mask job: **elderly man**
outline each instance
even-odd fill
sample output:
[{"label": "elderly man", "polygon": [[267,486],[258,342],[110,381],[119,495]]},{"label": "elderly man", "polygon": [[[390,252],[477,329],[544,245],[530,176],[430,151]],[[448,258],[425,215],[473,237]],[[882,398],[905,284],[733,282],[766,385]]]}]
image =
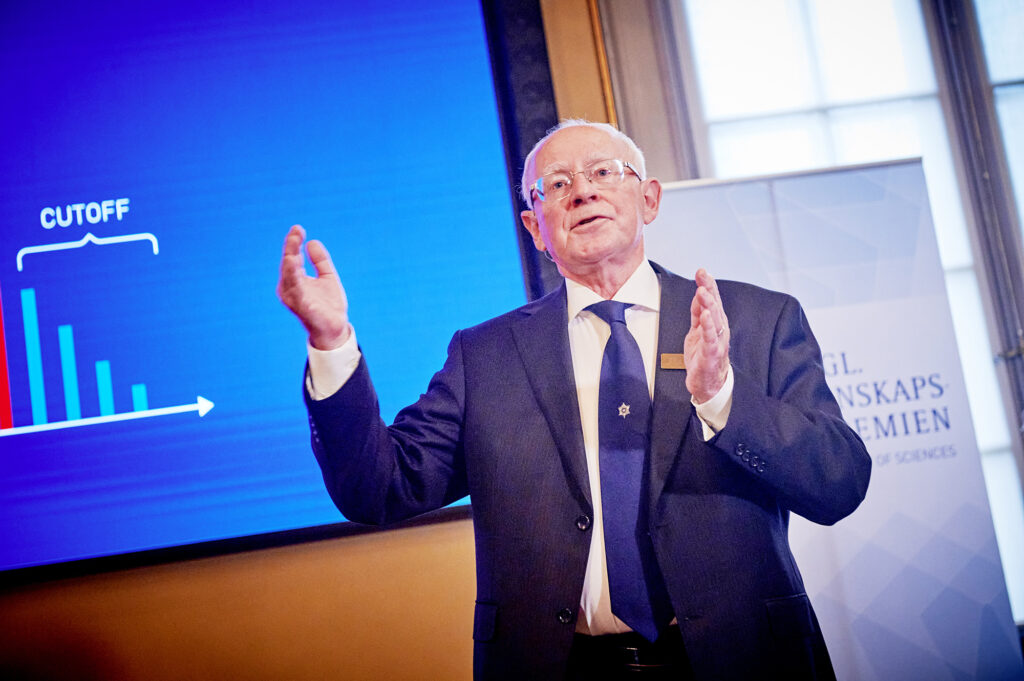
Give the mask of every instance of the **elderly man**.
[{"label": "elderly man", "polygon": [[523,224],[565,278],[565,286],[537,301],[454,335],[445,364],[416,403],[400,412],[391,426],[382,423],[369,374],[346,316],[346,298],[325,247],[313,240],[307,249],[318,276],[303,273],[302,228],[293,226],[285,241],[278,295],[308,329],[310,346],[306,390],[313,445],[329,491],[342,513],[356,522],[387,524],[472,495],[477,565],[474,670],[477,679],[802,679],[835,678],[823,639],[789,547],[786,533],[791,510],[817,523],[833,524],[854,510],[866,494],[871,461],[857,435],[847,427],[825,382],[818,345],[797,302],[789,296],[734,282],[717,282],[702,269],[693,282],[668,272],[645,259],[643,230],[658,214],[662,186],[645,175],[643,155],[628,137],[608,125],[569,120],[550,132],[528,156],[523,175]]}]

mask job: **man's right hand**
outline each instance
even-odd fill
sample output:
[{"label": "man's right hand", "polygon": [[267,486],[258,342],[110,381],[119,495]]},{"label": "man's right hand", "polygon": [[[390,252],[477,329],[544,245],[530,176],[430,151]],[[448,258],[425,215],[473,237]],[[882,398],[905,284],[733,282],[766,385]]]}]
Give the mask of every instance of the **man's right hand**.
[{"label": "man's right hand", "polygon": [[305,231],[300,225],[294,225],[287,234],[284,244],[277,294],[281,300],[300,320],[308,332],[310,345],[319,350],[332,350],[338,348],[349,338],[351,331],[347,315],[347,301],[345,293],[329,254],[323,244],[317,240],[310,241],[305,248],[316,271],[316,277],[311,277],[305,273],[302,245],[305,239]]}]

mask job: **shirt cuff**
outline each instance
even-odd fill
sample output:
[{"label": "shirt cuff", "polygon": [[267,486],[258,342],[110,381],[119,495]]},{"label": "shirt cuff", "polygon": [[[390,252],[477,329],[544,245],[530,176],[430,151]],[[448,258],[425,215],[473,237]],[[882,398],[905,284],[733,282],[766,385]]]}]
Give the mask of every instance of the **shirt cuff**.
[{"label": "shirt cuff", "polygon": [[731,409],[734,378],[731,363],[728,368],[726,380],[720,390],[709,400],[702,404],[697,404],[691,396],[691,401],[701,422],[704,440],[707,441],[724,428],[727,422]]},{"label": "shirt cuff", "polygon": [[324,351],[314,348],[307,340],[308,372],[306,378],[306,388],[312,400],[322,400],[332,395],[346,383],[358,366],[361,356],[354,329],[350,327],[350,335],[343,345],[333,350]]}]

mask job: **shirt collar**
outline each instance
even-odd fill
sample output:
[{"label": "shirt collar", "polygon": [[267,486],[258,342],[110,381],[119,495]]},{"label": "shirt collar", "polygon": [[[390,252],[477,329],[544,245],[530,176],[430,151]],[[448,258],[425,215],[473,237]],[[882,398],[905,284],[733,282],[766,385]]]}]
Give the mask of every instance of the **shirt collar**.
[{"label": "shirt collar", "polygon": [[[656,312],[660,311],[660,285],[657,275],[649,263],[645,258],[642,262],[615,294],[611,300],[629,303],[635,306],[639,306]],[[600,295],[583,285],[570,279],[566,279],[568,318],[571,322],[585,307],[604,299]]]}]

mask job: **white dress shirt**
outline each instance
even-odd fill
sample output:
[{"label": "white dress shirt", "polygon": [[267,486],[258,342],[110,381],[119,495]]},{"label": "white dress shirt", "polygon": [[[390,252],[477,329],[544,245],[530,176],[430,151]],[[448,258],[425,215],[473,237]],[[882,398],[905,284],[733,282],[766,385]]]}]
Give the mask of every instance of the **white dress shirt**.
[{"label": "white dress shirt", "polygon": [[[603,509],[601,499],[598,434],[599,430],[598,411],[600,372],[605,346],[610,335],[610,326],[592,312],[585,310],[589,305],[604,300],[601,296],[582,285],[567,279],[568,322],[569,340],[582,427],[592,501],[594,506],[593,533],[581,600],[581,616],[577,621],[576,631],[595,635],[630,631],[629,627],[611,612],[603,529]],[[642,356],[650,394],[653,400],[660,310],[660,283],[650,263],[645,260],[611,299],[633,305],[624,312],[627,326],[637,342]],[[731,405],[732,373],[730,368],[726,383],[714,398],[696,408],[702,422],[706,440],[725,425]]]},{"label": "white dress shirt", "polygon": [[[629,627],[611,612],[603,529],[598,446],[598,405],[600,374],[605,344],[610,336],[610,326],[585,307],[604,299],[596,293],[582,285],[567,279],[568,333],[578,400],[593,508],[592,539],[580,604],[581,615],[577,621],[576,631],[595,635],[630,631]],[[632,304],[625,312],[627,327],[637,341],[644,363],[649,392],[653,399],[660,306],[660,282],[646,259],[611,299]],[[312,400],[324,399],[338,390],[354,372],[361,357],[353,330],[347,342],[335,350],[321,351],[308,345],[309,365],[307,388]],[[695,407],[703,426],[704,439],[709,439],[726,424],[731,405],[733,375],[730,367],[725,385],[710,401]]]}]

